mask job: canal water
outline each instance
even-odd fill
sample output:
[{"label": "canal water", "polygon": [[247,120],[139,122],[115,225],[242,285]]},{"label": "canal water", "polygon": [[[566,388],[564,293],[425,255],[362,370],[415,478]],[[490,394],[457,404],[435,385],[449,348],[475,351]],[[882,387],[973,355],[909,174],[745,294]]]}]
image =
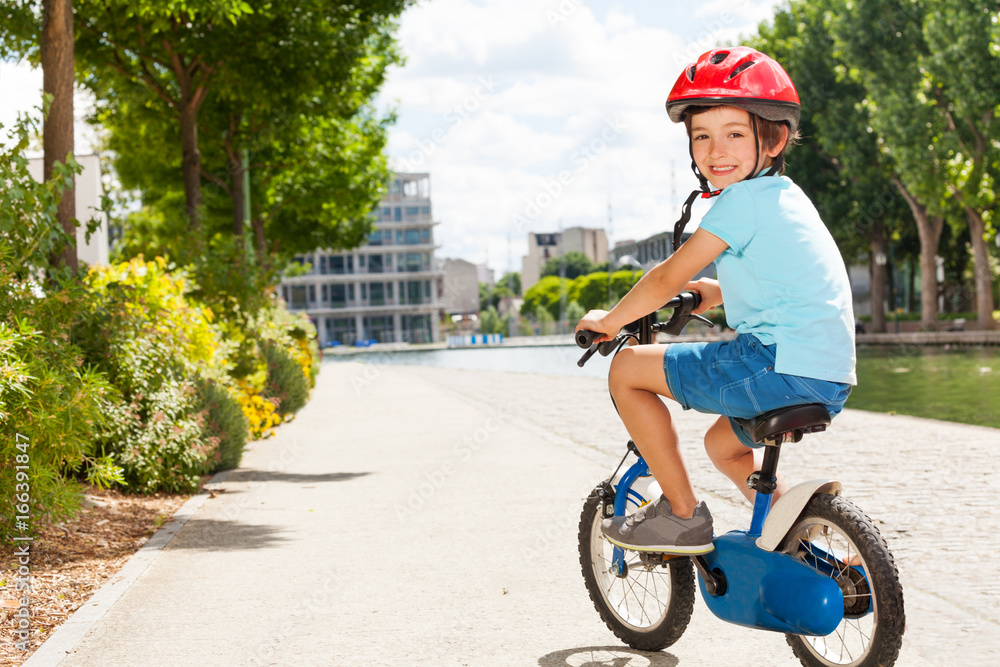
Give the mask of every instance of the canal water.
[{"label": "canal water", "polygon": [[[858,385],[852,392],[846,407],[881,412],[903,414],[1000,428],[1000,347],[898,346],[863,346],[858,348]],[[560,346],[505,347],[435,350],[379,350],[347,355],[333,355],[327,358],[336,361],[354,361],[378,364],[398,364],[421,365],[461,369],[536,373],[599,378],[606,378],[609,360],[596,355],[581,369],[575,363],[583,352],[576,346]]]}]

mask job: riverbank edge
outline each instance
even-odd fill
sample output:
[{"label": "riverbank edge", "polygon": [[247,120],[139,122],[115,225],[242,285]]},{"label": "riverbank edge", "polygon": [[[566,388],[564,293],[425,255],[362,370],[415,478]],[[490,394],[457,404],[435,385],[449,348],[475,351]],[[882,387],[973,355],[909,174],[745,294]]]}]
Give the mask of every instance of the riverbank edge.
[{"label": "riverbank edge", "polygon": [[[900,345],[933,346],[953,345],[960,346],[1000,346],[1000,331],[918,332],[873,334],[857,334],[856,345]],[[446,342],[422,344],[398,343],[381,343],[366,347],[354,347],[340,346],[323,349],[324,356],[335,356],[368,353],[421,351],[426,350],[527,347],[544,346],[574,345],[572,333],[555,335],[526,337],[508,337],[499,345],[472,345],[459,348],[449,348]],[[727,340],[735,337],[735,332],[729,331],[718,334],[687,334],[679,336],[669,336],[661,335],[660,342],[685,342]]]}]

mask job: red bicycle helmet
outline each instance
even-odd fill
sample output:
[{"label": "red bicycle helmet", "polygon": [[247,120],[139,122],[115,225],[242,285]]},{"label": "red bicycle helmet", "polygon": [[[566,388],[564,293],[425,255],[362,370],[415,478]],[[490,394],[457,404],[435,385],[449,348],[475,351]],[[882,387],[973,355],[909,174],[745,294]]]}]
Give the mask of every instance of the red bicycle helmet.
[{"label": "red bicycle helmet", "polygon": [[692,106],[715,106],[722,105],[737,106],[765,119],[787,123],[793,133],[798,127],[801,105],[796,89],[784,69],[772,58],[749,47],[740,46],[714,49],[703,54],[682,72],[668,95],[666,106],[670,119],[676,123],[682,122],[687,109]]}]

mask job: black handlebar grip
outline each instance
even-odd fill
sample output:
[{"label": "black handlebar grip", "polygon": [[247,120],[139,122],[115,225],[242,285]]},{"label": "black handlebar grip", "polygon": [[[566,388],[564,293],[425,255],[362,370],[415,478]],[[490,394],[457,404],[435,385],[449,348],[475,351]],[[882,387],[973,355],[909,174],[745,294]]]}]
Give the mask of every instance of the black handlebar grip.
[{"label": "black handlebar grip", "polygon": [[600,338],[603,334],[596,332],[584,330],[580,330],[575,333],[575,340],[577,345],[582,348],[589,348],[596,339]]},{"label": "black handlebar grip", "polygon": [[586,363],[598,350],[598,346],[594,346],[584,352],[584,353],[577,363],[578,367],[583,367]]}]

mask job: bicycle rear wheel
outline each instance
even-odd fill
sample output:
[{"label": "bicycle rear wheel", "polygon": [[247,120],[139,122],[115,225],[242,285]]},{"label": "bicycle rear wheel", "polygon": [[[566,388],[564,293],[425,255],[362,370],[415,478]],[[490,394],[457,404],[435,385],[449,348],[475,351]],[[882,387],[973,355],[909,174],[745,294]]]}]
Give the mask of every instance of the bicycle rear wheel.
[{"label": "bicycle rear wheel", "polygon": [[579,526],[579,541],[580,561],[587,590],[601,618],[615,635],[630,647],[641,650],[658,651],[675,643],[687,627],[693,610],[695,590],[693,567],[690,558],[682,557],[655,563],[657,557],[625,550],[626,571],[620,577],[612,562],[614,547],[601,533],[602,503],[596,493],[592,493],[584,505]]},{"label": "bicycle rear wheel", "polygon": [[797,658],[807,667],[888,667],[894,664],[900,649],[905,622],[902,588],[899,583],[897,568],[885,542],[869,518],[848,500],[835,495],[821,494],[812,498],[781,545],[781,549],[837,581],[844,595],[845,615],[837,630],[824,637],[785,635]]}]

